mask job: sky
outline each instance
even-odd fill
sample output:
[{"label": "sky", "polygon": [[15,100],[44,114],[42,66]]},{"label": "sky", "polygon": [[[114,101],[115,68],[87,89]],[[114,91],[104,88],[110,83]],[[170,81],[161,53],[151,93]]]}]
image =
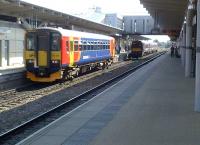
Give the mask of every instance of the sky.
[{"label": "sky", "polygon": [[[89,8],[90,9],[96,7],[101,7],[102,11],[102,13],[116,13],[122,16],[129,15],[149,15],[146,9],[141,5],[139,0],[23,0],[23,1],[37,5],[51,9],[65,13],[73,15],[87,12]],[[167,36],[145,36],[154,40],[156,39],[161,42],[165,42],[169,40],[169,37]]]},{"label": "sky", "polygon": [[23,0],[23,1],[38,5],[45,7],[62,12],[70,14],[84,13],[86,11],[90,8],[97,7],[101,7],[103,13],[118,13],[118,14],[123,16],[126,15],[148,15],[148,13],[144,7],[140,4],[139,0]]},{"label": "sky", "polygon": [[166,35],[141,35],[148,38],[149,38],[153,40],[158,40],[160,42],[165,42],[170,41],[170,38]]}]

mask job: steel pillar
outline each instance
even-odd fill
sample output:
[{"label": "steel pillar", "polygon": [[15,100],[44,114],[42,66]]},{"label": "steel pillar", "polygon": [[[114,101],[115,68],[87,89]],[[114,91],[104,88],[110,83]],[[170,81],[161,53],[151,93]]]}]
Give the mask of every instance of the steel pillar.
[{"label": "steel pillar", "polygon": [[192,24],[194,13],[194,9],[188,9],[187,14],[186,29],[186,48],[185,53],[186,51],[185,60],[185,77],[191,77],[192,75]]},{"label": "steel pillar", "polygon": [[181,59],[182,57],[181,61],[182,59],[182,66],[185,67],[185,62],[186,48],[185,50],[186,46],[186,24],[184,24],[183,28],[183,32],[182,45],[182,54]]},{"label": "steel pillar", "polygon": [[181,62],[183,62],[183,56],[182,58],[183,54],[183,31],[181,31],[179,38],[180,36],[180,52],[181,58]]},{"label": "steel pillar", "polygon": [[195,111],[200,112],[200,0],[198,0],[197,5],[197,34],[196,38],[197,36],[196,41],[196,72],[195,87],[195,108],[194,106]]}]

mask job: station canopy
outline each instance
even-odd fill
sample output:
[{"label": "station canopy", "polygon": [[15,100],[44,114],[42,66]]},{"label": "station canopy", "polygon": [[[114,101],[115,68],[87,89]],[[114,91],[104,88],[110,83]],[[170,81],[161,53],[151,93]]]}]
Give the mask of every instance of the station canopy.
[{"label": "station canopy", "polygon": [[0,9],[1,15],[11,16],[19,18],[21,17],[26,19],[30,18],[39,20],[43,22],[51,22],[56,23],[62,26],[75,26],[80,28],[84,28],[84,30],[92,30],[98,32],[96,33],[100,32],[108,35],[112,35],[117,34],[122,32],[122,30],[117,28],[98,23],[88,20],[78,17],[68,14],[56,11],[46,8],[42,7],[18,0],[0,0]]},{"label": "station canopy", "polygon": [[162,34],[166,34],[170,36],[177,35],[179,35],[179,33],[181,29],[184,22],[185,17],[188,4],[188,0],[140,0],[140,1],[154,19],[157,26],[157,28],[160,32]]}]

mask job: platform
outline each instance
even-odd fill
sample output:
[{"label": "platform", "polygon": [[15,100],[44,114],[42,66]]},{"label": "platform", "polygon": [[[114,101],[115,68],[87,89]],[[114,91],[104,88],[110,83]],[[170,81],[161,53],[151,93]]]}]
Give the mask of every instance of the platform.
[{"label": "platform", "polygon": [[18,144],[19,145],[198,145],[200,142],[200,114],[193,111],[194,105],[194,79],[184,78],[184,71],[181,65],[180,59],[174,58],[170,58],[169,54],[166,54],[137,71],[136,72],[105,91],[90,101],[69,113],[52,123],[48,126],[40,130]]},{"label": "platform", "polygon": [[14,66],[0,67],[0,77],[4,75],[7,75],[17,73],[24,72],[25,70],[24,65],[17,65],[19,66]]},{"label": "platform", "polygon": [[16,88],[16,86],[21,86],[25,84],[26,83],[25,76],[25,70],[24,66],[18,65],[20,66],[14,66],[16,67],[11,66],[7,67],[0,67],[0,91],[9,89]]}]

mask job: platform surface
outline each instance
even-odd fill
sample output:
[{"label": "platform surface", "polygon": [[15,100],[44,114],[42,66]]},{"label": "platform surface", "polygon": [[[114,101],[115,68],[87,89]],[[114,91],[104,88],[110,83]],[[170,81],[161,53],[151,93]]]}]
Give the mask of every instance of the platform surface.
[{"label": "platform surface", "polygon": [[7,75],[17,73],[24,72],[25,70],[24,65],[21,65],[17,66],[13,67],[15,66],[1,67],[0,68],[0,77],[4,76],[2,75]]},{"label": "platform surface", "polygon": [[194,79],[184,77],[184,71],[181,66],[180,59],[174,58],[170,58],[169,54],[166,54],[137,71],[136,72],[105,91],[87,103],[81,106],[77,109],[67,114],[58,120],[52,123],[48,126],[40,130],[19,143],[17,145],[200,145],[200,113],[194,112]]}]

